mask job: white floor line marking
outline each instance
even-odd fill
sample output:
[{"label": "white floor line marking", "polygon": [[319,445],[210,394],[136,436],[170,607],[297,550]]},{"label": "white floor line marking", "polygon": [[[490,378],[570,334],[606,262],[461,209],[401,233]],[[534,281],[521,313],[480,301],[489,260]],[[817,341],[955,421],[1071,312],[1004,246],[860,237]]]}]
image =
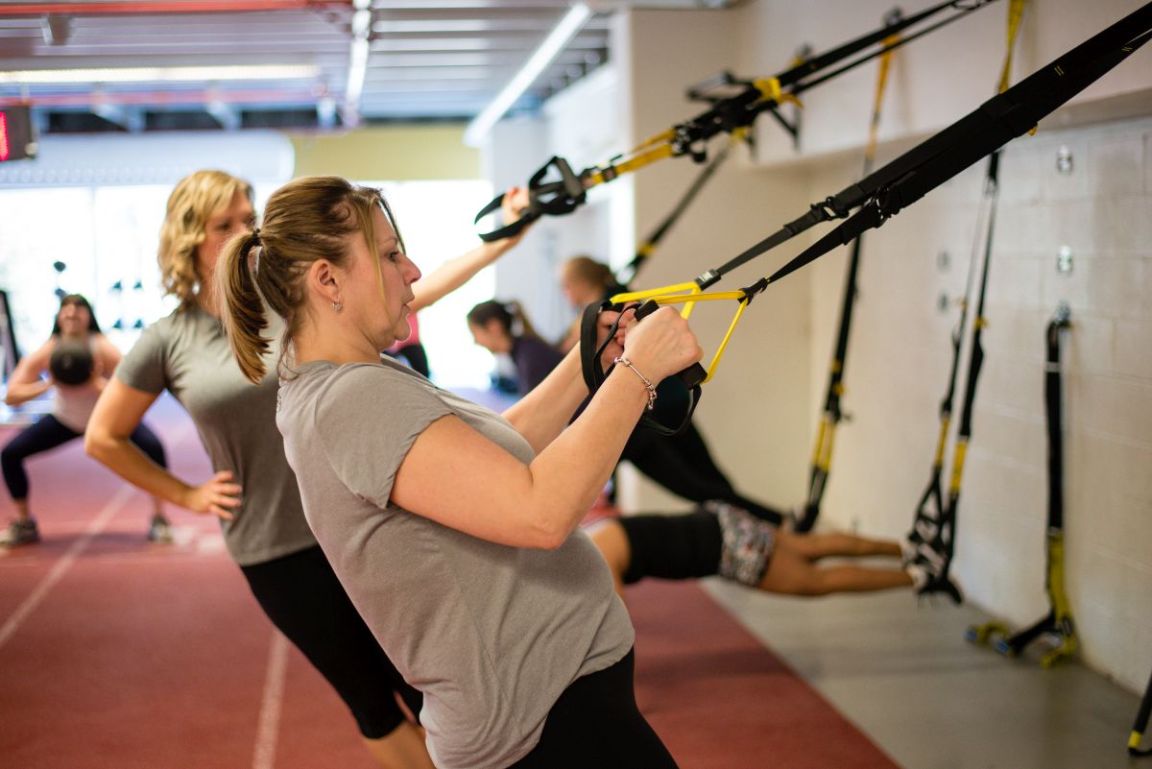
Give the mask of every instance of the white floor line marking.
[{"label": "white floor line marking", "polygon": [[275,761],[275,754],[278,737],[285,678],[289,647],[286,639],[279,631],[273,631],[266,677],[258,722],[258,728],[252,767],[256,769],[273,769]]},{"label": "white floor line marking", "polygon": [[83,551],[104,528],[112,518],[137,491],[133,486],[122,485],[107,504],[90,522],[83,533],[38,584],[31,593],[17,608],[0,629],[0,649],[13,636],[20,626],[72,566]]}]

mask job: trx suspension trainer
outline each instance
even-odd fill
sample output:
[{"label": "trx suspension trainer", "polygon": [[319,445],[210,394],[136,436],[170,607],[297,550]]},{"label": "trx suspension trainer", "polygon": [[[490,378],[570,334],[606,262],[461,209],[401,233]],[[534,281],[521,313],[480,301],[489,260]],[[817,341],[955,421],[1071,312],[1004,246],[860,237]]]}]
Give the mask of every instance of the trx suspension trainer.
[{"label": "trx suspension trainer", "polygon": [[[514,235],[541,216],[569,214],[585,202],[587,190],[660,160],[687,154],[700,163],[707,159],[707,142],[716,135],[750,127],[761,113],[769,111],[790,131],[795,131],[776,109],[784,102],[796,102],[798,94],[851,70],[872,59],[955,21],[997,0],[947,0],[916,14],[894,22],[820,55],[807,59],[775,76],[754,80],[735,96],[720,100],[702,114],[651,137],[623,155],[576,173],[564,158],[554,157],[532,175],[528,183],[529,203],[516,221],[479,235],[486,242]],[[943,19],[887,44],[885,40],[945,11],[954,12]],[[500,211],[503,199],[501,194],[487,204],[475,217],[476,222]],[[879,44],[880,49],[867,51]]]},{"label": "trx suspension trainer", "polygon": [[1049,601],[1049,612],[1033,625],[1012,634],[1002,622],[991,622],[969,628],[966,635],[968,640],[979,643],[991,643],[995,650],[1007,656],[1018,656],[1031,644],[1043,637],[1053,642],[1041,658],[1041,666],[1049,667],[1060,659],[1074,654],[1078,646],[1074,622],[1064,583],[1063,469],[1062,398],[1060,343],[1062,331],[1070,327],[1069,309],[1062,304],[1045,329],[1046,355],[1045,398],[1048,444],[1048,513],[1046,543],[1047,562],[1045,588]]},{"label": "trx suspension trainer", "polygon": [[[820,511],[820,506],[829,475],[836,427],[843,418],[841,399],[844,392],[843,381],[852,321],[858,289],[858,276],[863,234],[853,240],[849,255],[835,349],[831,360],[824,406],[810,464],[808,494],[801,515],[793,524],[797,533],[812,530]],[[889,49],[880,57],[863,166],[863,177],[871,173],[875,158],[881,112],[893,52]],[[896,21],[889,16],[890,23]]]},{"label": "trx suspension trainer", "polygon": [[[972,277],[977,268],[978,253],[973,252],[959,323],[952,337],[953,358],[947,391],[940,407],[938,439],[928,485],[919,501],[908,538],[919,554],[933,562],[939,573],[938,586],[959,604],[961,594],[948,577],[954,553],[955,527],[967,450],[970,441],[975,397],[984,359],[982,336],[986,325],[985,306],[989,272],[992,259],[999,186],[998,174],[1000,154],[999,149],[990,156],[985,177],[982,205],[988,215],[980,264],[980,276],[972,325],[972,338],[958,431],[953,451],[952,469],[946,499],[942,489],[944,458],[953,412],[953,404],[967,317],[972,296]],[[1012,0],[1009,10],[1007,49],[999,83],[1000,94],[1008,89],[1015,43],[1025,0]]]},{"label": "trx suspension trainer", "polygon": [[[734,300],[739,303],[730,326],[707,368],[698,365],[664,381],[680,393],[687,412],[661,424],[668,430],[686,422],[699,397],[701,384],[711,378],[744,310],[757,293],[837,247],[849,243],[865,231],[879,227],[896,214],[982,158],[994,153],[1009,141],[1032,130],[1041,120],[1112,69],[1152,38],[1152,3],[1148,3],[985,103],[972,112],[868,176],[810,207],[809,211],[723,265],[704,272],[692,281],[613,297],[612,303],[645,302],[637,311],[638,318],[654,310],[658,305],[684,303],[687,316],[697,301]],[[771,274],[742,289],[724,292],[701,293],[729,272],[820,223],[837,219],[843,222]],[[587,307],[583,318],[584,376],[593,391],[604,379],[595,345],[584,344],[590,336],[595,339],[595,316],[605,305]],[[651,425],[654,418],[650,413],[644,421]],[[990,170],[995,171],[995,158],[990,160]]]}]

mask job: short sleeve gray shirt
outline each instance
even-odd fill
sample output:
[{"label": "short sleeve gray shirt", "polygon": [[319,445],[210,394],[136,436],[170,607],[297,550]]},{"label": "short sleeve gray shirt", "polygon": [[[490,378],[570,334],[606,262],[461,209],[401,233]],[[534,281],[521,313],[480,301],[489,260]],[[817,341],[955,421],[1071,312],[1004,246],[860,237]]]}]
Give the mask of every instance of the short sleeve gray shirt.
[{"label": "short sleeve gray shirt", "polygon": [[523,437],[499,415],[441,389],[399,364],[384,360],[381,365],[309,363],[281,383],[281,402],[277,417],[288,458],[299,479],[305,512],[322,548],[352,600],[404,678],[426,695],[421,716],[432,758],[440,769],[502,769],[524,756],[537,744],[547,713],[563,691],[576,678],[611,666],[626,655],[635,640],[632,627],[605,563],[587,536],[577,531],[555,551],[511,547],[484,541],[397,507],[389,501],[395,475],[414,442],[431,423],[447,415],[456,416],[526,464],[534,453]]},{"label": "short sleeve gray shirt", "polygon": [[195,305],[182,308],[148,327],[117,369],[115,376],[126,385],[156,395],[167,389],[188,410],[215,471],[229,470],[242,489],[241,502],[232,521],[222,521],[223,536],[231,556],[240,566],[254,565],[316,545],[303,513],[295,477],[285,458],[282,438],[275,424],[277,389],[276,363],[279,356],[279,326],[268,330],[265,335],[278,339],[264,360],[269,371],[262,382],[255,386],[242,375],[219,320]]}]

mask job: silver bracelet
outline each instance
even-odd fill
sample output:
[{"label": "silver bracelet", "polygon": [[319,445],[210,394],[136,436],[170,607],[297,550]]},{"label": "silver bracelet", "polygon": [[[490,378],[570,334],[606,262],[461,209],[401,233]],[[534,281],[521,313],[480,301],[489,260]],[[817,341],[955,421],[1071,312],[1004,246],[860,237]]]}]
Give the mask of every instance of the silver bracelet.
[{"label": "silver bracelet", "polygon": [[653,411],[657,395],[656,386],[635,367],[633,363],[622,355],[614,359],[614,364],[621,364],[625,366],[635,373],[643,383],[648,392],[648,398],[647,411]]}]

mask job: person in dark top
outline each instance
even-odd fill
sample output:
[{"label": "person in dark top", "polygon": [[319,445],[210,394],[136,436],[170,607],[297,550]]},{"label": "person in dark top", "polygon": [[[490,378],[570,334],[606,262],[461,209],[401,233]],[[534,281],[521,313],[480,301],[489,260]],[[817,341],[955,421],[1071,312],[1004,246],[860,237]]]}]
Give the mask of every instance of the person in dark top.
[{"label": "person in dark top", "polygon": [[564,354],[538,336],[526,316],[519,302],[513,301],[505,303],[494,300],[488,300],[473,307],[467,315],[467,321],[475,343],[496,355],[508,355],[516,366],[518,391],[520,395],[526,394],[538,385],[563,359]]}]

